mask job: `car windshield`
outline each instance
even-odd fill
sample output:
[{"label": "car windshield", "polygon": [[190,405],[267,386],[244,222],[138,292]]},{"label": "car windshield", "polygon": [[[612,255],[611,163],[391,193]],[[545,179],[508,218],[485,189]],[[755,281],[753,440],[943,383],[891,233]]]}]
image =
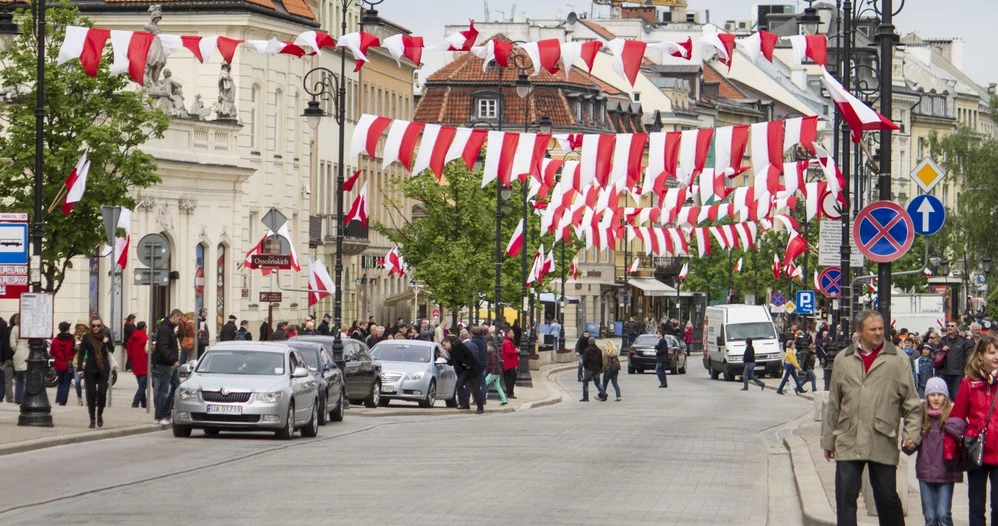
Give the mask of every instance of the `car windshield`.
[{"label": "car windshield", "polygon": [[753,340],[772,339],[776,338],[775,330],[772,323],[764,322],[758,322],[756,323],[750,323],[730,324],[726,326],[726,335],[727,341],[743,341],[750,336]]},{"label": "car windshield", "polygon": [[195,372],[205,374],[268,375],[272,376],[283,375],[285,371],[285,360],[284,353],[257,351],[233,350],[215,350],[207,353],[199,363]]},{"label": "car windshield", "polygon": [[650,346],[654,346],[658,344],[659,338],[654,335],[649,335],[641,335],[637,337],[634,343],[635,345]]},{"label": "car windshield", "polygon": [[431,353],[430,348],[425,346],[405,345],[382,345],[378,344],[372,351],[372,355],[375,360],[384,361],[430,363]]},{"label": "car windshield", "polygon": [[318,357],[319,351],[315,349],[311,348],[302,348],[298,349],[305,360],[309,369],[313,371],[318,371]]}]

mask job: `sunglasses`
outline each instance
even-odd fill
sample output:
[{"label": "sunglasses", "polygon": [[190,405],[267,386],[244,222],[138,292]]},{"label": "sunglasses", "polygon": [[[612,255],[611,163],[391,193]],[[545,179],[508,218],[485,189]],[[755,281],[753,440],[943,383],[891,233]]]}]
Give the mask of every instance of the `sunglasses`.
[{"label": "sunglasses", "polygon": [[100,328],[103,326],[100,324],[91,324],[91,328]]}]

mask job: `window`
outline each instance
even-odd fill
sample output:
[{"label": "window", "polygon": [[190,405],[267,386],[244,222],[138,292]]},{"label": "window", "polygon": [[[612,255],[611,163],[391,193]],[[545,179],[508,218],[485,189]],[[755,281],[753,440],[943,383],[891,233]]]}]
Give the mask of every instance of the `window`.
[{"label": "window", "polygon": [[633,92],[633,101],[636,102],[640,102],[641,98],[641,93],[639,92]]},{"label": "window", "polygon": [[494,119],[498,117],[498,100],[492,98],[478,99],[478,109],[477,114],[478,118],[489,119]]},{"label": "window", "polygon": [[303,112],[301,105],[301,92],[296,91],[294,99],[294,136],[293,140],[294,146],[294,160],[297,161],[301,158],[300,146],[302,141],[300,124],[303,119],[299,117]]},{"label": "window", "polygon": [[285,129],[286,125],[284,92],[278,88],[275,93],[275,124],[273,134],[274,140],[273,151],[274,155],[279,157],[283,155],[285,144]]},{"label": "window", "polygon": [[260,85],[254,84],[251,89],[249,122],[250,140],[250,149],[255,151],[259,146],[259,142],[260,112],[259,107],[262,101]]}]

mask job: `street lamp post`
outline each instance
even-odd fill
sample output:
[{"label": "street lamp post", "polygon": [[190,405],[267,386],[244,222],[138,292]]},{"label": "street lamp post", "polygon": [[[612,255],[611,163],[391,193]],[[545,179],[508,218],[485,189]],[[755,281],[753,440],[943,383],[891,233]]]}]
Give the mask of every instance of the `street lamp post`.
[{"label": "street lamp post", "polygon": [[[892,119],[893,77],[893,58],[895,44],[899,39],[895,32],[893,21],[894,11],[893,0],[882,0],[879,12],[881,19],[879,31],[876,37],[880,47],[880,113],[888,119]],[[879,200],[884,201],[891,201],[892,139],[892,130],[883,128],[880,132],[880,166],[878,182],[879,186]],[[878,263],[878,284],[879,310],[886,324],[891,322],[892,263]],[[904,5],[904,0],[901,0],[901,9]]]}]

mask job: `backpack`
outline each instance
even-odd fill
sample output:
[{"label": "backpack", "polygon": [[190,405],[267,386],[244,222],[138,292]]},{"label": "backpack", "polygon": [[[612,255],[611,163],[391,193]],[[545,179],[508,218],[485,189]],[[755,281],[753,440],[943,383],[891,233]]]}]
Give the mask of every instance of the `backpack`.
[{"label": "backpack", "polygon": [[618,356],[614,355],[609,358],[608,369],[615,372],[620,371],[621,367],[620,362]]},{"label": "backpack", "polygon": [[249,333],[250,335],[249,331],[237,331],[235,335],[235,340],[239,340],[244,341],[250,340]]}]

